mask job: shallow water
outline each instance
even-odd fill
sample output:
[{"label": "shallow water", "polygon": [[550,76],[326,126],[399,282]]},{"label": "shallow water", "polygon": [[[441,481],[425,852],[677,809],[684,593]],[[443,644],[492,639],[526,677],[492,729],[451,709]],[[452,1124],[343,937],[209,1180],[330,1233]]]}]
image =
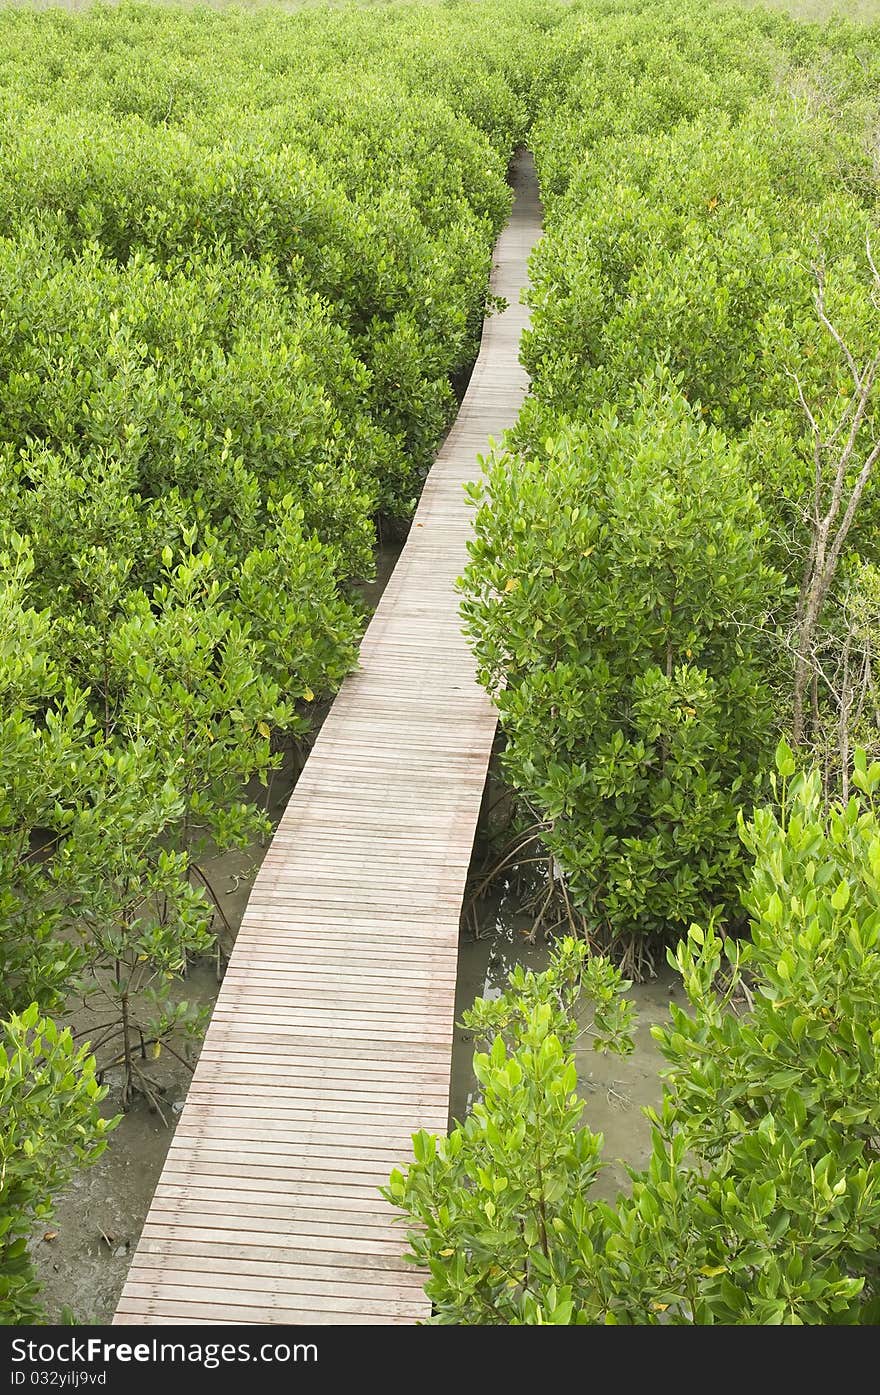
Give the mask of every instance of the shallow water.
[{"label": "shallow water", "polygon": [[[575,1052],[579,1092],[586,1101],[583,1119],[588,1128],[605,1136],[604,1168],[596,1184],[595,1195],[610,1200],[629,1183],[626,1165],[639,1168],[647,1163],[650,1152],[650,1127],[642,1109],[659,1104],[661,1096],[660,1072],[664,1063],[649,1029],[667,1019],[670,999],[682,1000],[680,982],[670,969],[665,969],[654,979],[633,986],[627,995],[635,1004],[637,1017],[633,1053],[627,1057],[592,1050],[590,1035],[582,1033]],[[547,965],[551,949],[543,938],[533,945],[527,937],[532,919],[505,901],[482,922],[479,938],[463,930],[459,947],[456,1024],[477,996],[497,999],[514,964],[521,963],[539,973]],[[477,1085],[471,1066],[473,1051],[472,1035],[457,1024],[453,1054],[449,1120],[462,1120],[474,1099]],[[590,1018],[586,1004],[578,1014],[584,1027]]]}]

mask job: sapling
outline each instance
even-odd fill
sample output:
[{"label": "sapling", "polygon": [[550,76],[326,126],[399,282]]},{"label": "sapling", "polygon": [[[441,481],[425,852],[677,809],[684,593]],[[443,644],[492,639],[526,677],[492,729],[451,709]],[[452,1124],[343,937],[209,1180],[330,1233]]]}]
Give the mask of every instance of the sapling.
[{"label": "sapling", "polygon": [[27,1245],[35,1222],[45,1227],[52,1214],[53,1201],[77,1169],[97,1162],[118,1119],[101,1116],[100,1105],[107,1091],[97,1083],[94,1060],[86,1047],[76,1048],[69,1030],[61,1031],[33,1005],[0,1021],[0,1324],[29,1324],[46,1319],[39,1303],[39,1286]]}]

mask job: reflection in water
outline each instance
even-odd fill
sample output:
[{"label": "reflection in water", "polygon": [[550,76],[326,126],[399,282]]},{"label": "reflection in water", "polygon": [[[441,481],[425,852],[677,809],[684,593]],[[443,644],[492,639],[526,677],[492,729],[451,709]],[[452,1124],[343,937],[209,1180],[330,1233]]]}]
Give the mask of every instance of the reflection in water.
[{"label": "reflection in water", "polygon": [[[540,973],[547,965],[550,950],[542,936],[534,945],[527,939],[534,917],[520,909],[509,886],[506,882],[499,896],[484,902],[479,920],[480,934],[478,939],[468,930],[462,930],[459,948],[455,1019],[457,1024],[477,997],[498,999],[513,967],[519,963]],[[463,1119],[472,1104],[476,1085],[472,1070],[473,1038],[470,1032],[457,1026],[454,1042],[450,1102],[450,1121]]]}]

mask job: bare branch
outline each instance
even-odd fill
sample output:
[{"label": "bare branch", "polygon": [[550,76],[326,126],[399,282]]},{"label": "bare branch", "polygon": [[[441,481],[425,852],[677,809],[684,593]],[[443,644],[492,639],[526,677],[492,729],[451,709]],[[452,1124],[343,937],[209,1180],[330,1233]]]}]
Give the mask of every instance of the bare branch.
[{"label": "bare branch", "polygon": [[821,443],[821,434],[817,423],[806,401],[798,375],[788,367],[784,367],[784,372],[794,383],[796,387],[800,404],[802,409],[808,420],[815,440]]},{"label": "bare branch", "polygon": [[832,573],[836,567],[843,544],[850,529],[857,508],[877,460],[880,456],[880,441],[878,441],[866,459],[852,489],[845,513],[837,532],[828,559],[829,567]]},{"label": "bare branch", "polygon": [[814,299],[819,317],[821,322],[837,343],[846,360],[855,383],[857,392],[861,387],[861,381],[854,358],[842,337],[827,315],[825,308],[825,285],[824,268],[820,265],[814,265],[813,270],[817,283],[817,292]]},{"label": "bare branch", "polygon": [[[797,375],[786,370],[796,385],[799,400],[812,434],[814,455],[814,494],[808,551],[802,571],[795,621],[794,693],[792,735],[795,745],[804,740],[806,694],[809,688],[813,730],[817,735],[820,721],[816,645],[821,614],[855,515],[880,454],[880,440],[873,441],[853,482],[851,471],[860,433],[866,418],[880,364],[879,353],[859,372],[854,355],[827,313],[825,303],[825,277],[822,265],[813,265],[817,286],[815,302],[819,319],[840,349],[855,384],[855,394],[849,399],[828,439],[823,440],[815,413],[809,407]],[[850,654],[847,648],[840,693],[835,695],[842,721],[848,722],[854,698],[848,696]],[[880,289],[880,281],[868,241],[868,260],[876,286]],[[839,442],[845,428],[848,433],[842,447]],[[839,734],[838,750],[843,750],[843,736]],[[826,688],[830,691],[832,686],[823,675]]]}]

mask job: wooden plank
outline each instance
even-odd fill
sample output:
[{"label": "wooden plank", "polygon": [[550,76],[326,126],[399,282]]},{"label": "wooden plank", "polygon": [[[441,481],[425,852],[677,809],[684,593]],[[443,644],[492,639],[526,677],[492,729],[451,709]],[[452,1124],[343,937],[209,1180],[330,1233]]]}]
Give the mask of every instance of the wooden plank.
[{"label": "wooden plank", "polygon": [[[234,1268],[228,1269],[225,1261],[216,1261],[213,1269],[208,1270],[209,1284],[215,1273],[242,1279],[252,1278],[252,1283],[241,1282],[243,1288],[263,1289],[268,1285],[277,1288],[280,1280],[285,1284],[290,1280],[299,1287],[304,1280],[314,1292],[344,1292],[355,1296],[360,1288],[367,1290],[365,1297],[372,1293],[381,1296],[383,1289],[399,1290],[401,1282],[399,1271],[368,1271],[329,1265],[294,1263],[276,1260],[272,1277],[266,1276],[263,1262],[236,1258]],[[206,1269],[205,1258],[199,1251],[190,1255],[177,1249],[175,1253],[175,1263],[180,1273],[196,1286],[203,1288]],[[162,1271],[154,1257],[145,1254],[144,1259],[131,1266],[130,1275],[139,1282],[161,1282]],[[413,1292],[421,1302],[421,1283],[414,1271]]]},{"label": "wooden plank", "polygon": [[413,1267],[404,1268],[399,1254],[371,1256],[370,1251],[359,1255],[355,1249],[337,1254],[325,1254],[320,1251],[298,1249],[291,1245],[290,1237],[277,1236],[275,1244],[252,1244],[246,1239],[239,1243],[229,1233],[204,1230],[187,1235],[176,1235],[163,1229],[162,1239],[156,1240],[146,1236],[139,1249],[149,1263],[149,1257],[169,1253],[203,1257],[218,1268],[229,1272],[229,1261],[258,1264],[263,1275],[267,1264],[317,1265],[323,1269],[344,1269],[354,1283],[367,1275],[376,1274],[381,1283],[400,1282],[400,1278],[408,1278],[420,1289],[421,1281]]},{"label": "wooden plank", "polygon": [[[218,1112],[231,1123],[240,1122],[263,1132],[263,1120],[270,1128],[276,1125],[295,1127],[327,1123],[336,1128],[359,1131],[362,1124],[372,1128],[372,1119],[379,1118],[387,1124],[397,1124],[409,1134],[414,1126],[412,1121],[429,1113],[437,1114],[437,1103],[419,1103],[415,1095],[411,1102],[389,1105],[379,1102],[370,1104],[355,1100],[348,1101],[306,1102],[300,1099],[287,1104],[270,1103],[258,1095],[254,1102],[237,1096],[232,1104],[219,1092],[208,1101],[196,1090],[188,1098],[191,1112],[198,1111],[204,1116]],[[445,1118],[446,1108],[441,1106],[441,1112]]]},{"label": "wooden plank", "polygon": [[269,1081],[274,1097],[280,1100],[291,1098],[304,1099],[312,1095],[329,1103],[335,1099],[342,1101],[355,1100],[360,1108],[372,1102],[386,1106],[405,1100],[408,1107],[414,1102],[434,1103],[447,1100],[448,1093],[443,1075],[426,1081],[413,1077],[403,1080],[380,1077],[366,1082],[362,1080],[351,1086],[335,1081],[318,1067],[311,1074],[300,1070],[293,1076],[280,1070],[245,1071],[236,1063],[231,1063],[226,1071],[204,1067],[200,1069],[188,1092],[190,1098],[225,1092],[230,1084],[256,1085]]},{"label": "wooden plank", "polygon": [[357,1236],[343,1226],[336,1232],[327,1226],[302,1222],[293,1227],[288,1218],[232,1215],[216,1215],[207,1209],[200,1212],[181,1207],[178,1213],[152,1208],[144,1227],[144,1235],[155,1238],[169,1232],[192,1239],[214,1236],[240,1240],[248,1239],[260,1244],[272,1242],[285,1252],[292,1241],[298,1241],[324,1253],[337,1255],[360,1254],[368,1264],[374,1257],[383,1256],[401,1265],[402,1233],[367,1230]]},{"label": "wooden plank", "polygon": [[[317,1191],[282,1185],[276,1182],[270,1191],[278,1205],[270,1213],[294,1216],[300,1215],[338,1223],[347,1218],[358,1224],[375,1224],[375,1188],[370,1187],[361,1192],[347,1188],[341,1198],[338,1185]],[[180,1199],[187,1202],[223,1206],[253,1206],[255,1214],[268,1215],[260,1200],[268,1190],[251,1179],[248,1184],[235,1187],[223,1185],[211,1177],[171,1181],[163,1178],[159,1194],[166,1200]]]},{"label": "wooden plank", "polygon": [[[323,1146],[319,1155],[314,1152],[314,1140],[286,1134],[281,1137],[250,1139],[245,1154],[252,1163],[262,1158],[297,1162],[314,1162],[317,1157],[322,1165],[328,1169],[335,1167],[346,1171],[374,1166],[383,1168],[386,1175],[394,1167],[400,1165],[407,1148],[401,1148],[399,1141],[366,1144],[345,1142],[335,1135]],[[233,1130],[226,1131],[216,1126],[208,1133],[200,1127],[180,1133],[180,1150],[185,1149],[187,1158],[220,1155],[242,1157],[241,1137]],[[198,1138],[200,1146],[193,1148],[193,1138]]]},{"label": "wooden plank", "polygon": [[404,1325],[413,1322],[410,1318],[383,1316],[367,1317],[356,1312],[345,1314],[328,1311],[316,1313],[305,1313],[295,1307],[286,1312],[269,1313],[264,1310],[240,1307],[221,1298],[216,1302],[204,1304],[193,1302],[176,1302],[169,1298],[147,1300],[140,1296],[129,1299],[124,1290],[113,1324],[143,1325],[152,1323],[163,1325],[174,1323],[187,1326],[202,1324],[248,1325],[276,1323],[285,1324],[309,1323],[331,1325]]},{"label": "wooden plank", "polygon": [[[301,1072],[308,1078],[315,1074],[329,1080],[328,1070],[334,1070],[333,1078],[346,1079],[347,1062],[338,1060],[316,1062],[313,1055],[305,1053],[298,1049],[286,1055],[282,1062],[275,1053],[261,1051],[259,1047],[248,1049],[249,1043],[239,1043],[235,1051],[227,1050],[225,1045],[219,1049],[216,1040],[203,1050],[199,1067],[199,1073],[203,1064],[223,1067],[228,1064],[231,1070],[257,1070],[261,1078],[269,1078],[266,1067],[271,1067],[286,1075],[292,1072]],[[391,1072],[385,1054],[372,1056],[362,1053],[357,1062],[358,1073],[364,1084],[389,1077],[428,1082],[447,1079],[449,1073],[448,1063],[423,1060],[400,1059]]]},{"label": "wooden plank", "polygon": [[339,1173],[326,1173],[322,1180],[306,1179],[280,1169],[253,1168],[244,1163],[233,1173],[219,1164],[207,1165],[200,1160],[197,1167],[176,1172],[171,1168],[164,1170],[162,1183],[167,1195],[175,1194],[169,1188],[196,1186],[202,1187],[214,1185],[234,1195],[265,1192],[267,1183],[272,1183],[272,1192],[277,1195],[294,1195],[308,1199],[313,1205],[322,1198],[335,1204],[344,1185],[347,1206],[366,1204],[372,1208],[375,1204],[376,1187],[384,1181],[378,1169],[375,1175],[364,1174],[365,1180],[358,1182],[346,1174],[341,1181]]},{"label": "wooden plank", "polygon": [[[236,1200],[234,1215],[229,1217],[216,1210],[216,1199],[210,1192],[201,1196],[197,1189],[184,1188],[169,1196],[161,1186],[154,1196],[152,1207],[159,1217],[164,1213],[194,1222],[198,1217],[219,1225],[221,1215],[227,1228],[270,1228],[277,1224],[289,1228],[295,1223],[297,1233],[301,1235],[338,1236],[347,1241],[358,1238],[381,1243],[387,1239],[393,1248],[397,1242],[393,1213],[389,1211],[387,1216],[379,1215],[376,1206],[371,1213],[329,1206],[308,1206],[291,1200],[287,1205],[279,1202],[273,1193],[267,1193],[257,1199]],[[275,1199],[265,1200],[267,1194]]]},{"label": "wooden plank", "polygon": [[420,1274],[404,1262],[406,1225],[379,1193],[392,1167],[406,1163],[416,1129],[444,1130],[448,1114],[459,917],[496,720],[493,705],[476,683],[476,664],[461,630],[456,580],[466,564],[473,519],[462,485],[477,475],[488,448],[513,424],[528,385],[518,358],[520,335],[529,318],[519,294],[541,223],[533,167],[519,161],[513,215],[497,246],[491,289],[508,300],[508,309],[486,321],[480,352],[461,410],[429,474],[408,539],[361,644],[358,669],[344,682],[323,725],[257,876],[193,1078],[116,1313],[116,1323],[414,1323],[429,1316]]},{"label": "wooden plank", "polygon": [[[274,988],[292,999],[304,993],[316,1000],[331,997],[335,1000],[357,1001],[358,990],[371,1001],[380,1002],[404,998],[418,1000],[425,995],[433,996],[436,1002],[438,990],[443,991],[456,983],[446,972],[402,971],[398,980],[390,970],[382,974],[382,966],[377,966],[369,959],[359,964],[357,977],[337,978],[331,987],[327,987],[327,979],[340,971],[331,961],[311,961],[293,968],[260,965],[253,968],[250,983],[255,993],[265,995]],[[236,991],[246,991],[249,979],[237,968],[233,981]]]},{"label": "wooden plank", "polygon": [[403,1125],[379,1115],[357,1122],[308,1120],[266,1121],[257,1126],[255,1121],[214,1110],[205,1110],[195,1101],[181,1118],[177,1131],[180,1138],[199,1138],[210,1142],[223,1138],[248,1142],[257,1139],[261,1146],[274,1145],[276,1152],[279,1145],[312,1145],[320,1141],[343,1156],[358,1158],[377,1155],[386,1158],[395,1155],[398,1163],[411,1152],[411,1135],[431,1117],[436,1126],[440,1121],[440,1111],[414,1107],[411,1124]]},{"label": "wooden plank", "polygon": [[[289,1307],[289,1298],[296,1296],[297,1308],[336,1312],[345,1311],[380,1315],[385,1314],[410,1315],[415,1319],[422,1315],[424,1304],[422,1295],[415,1291],[409,1300],[401,1299],[392,1288],[387,1294],[367,1292],[362,1285],[349,1286],[345,1283],[320,1281],[294,1272],[286,1274],[282,1295],[278,1291],[278,1281],[272,1276],[235,1275],[233,1287],[241,1306],[267,1307],[272,1312]],[[162,1271],[135,1271],[129,1279],[129,1294],[147,1297],[179,1297],[188,1301],[212,1301],[208,1295],[216,1293],[218,1274],[187,1271],[182,1277],[186,1281],[176,1286],[166,1284]]]},{"label": "wooden plank", "polygon": [[[224,1038],[231,1043],[236,1054],[252,1052],[263,1054],[270,1048],[283,1047],[283,1053],[276,1053],[277,1058],[286,1060],[299,1050],[306,1049],[310,1054],[310,1059],[314,1060],[314,1038],[303,1032],[300,1036],[292,1035],[282,1036],[271,1033],[260,1034],[257,1040],[249,1030],[246,1023],[218,1023],[218,1031],[213,1033],[212,1047]],[[393,1061],[401,1059],[408,1063],[416,1062],[437,1063],[441,1058],[431,1045],[423,1042],[381,1042],[374,1038],[370,1041],[351,1039],[346,1043],[344,1056],[356,1071],[362,1061],[389,1060],[389,1073],[393,1073]],[[337,1061],[341,1058],[337,1053],[332,1059]]]}]

